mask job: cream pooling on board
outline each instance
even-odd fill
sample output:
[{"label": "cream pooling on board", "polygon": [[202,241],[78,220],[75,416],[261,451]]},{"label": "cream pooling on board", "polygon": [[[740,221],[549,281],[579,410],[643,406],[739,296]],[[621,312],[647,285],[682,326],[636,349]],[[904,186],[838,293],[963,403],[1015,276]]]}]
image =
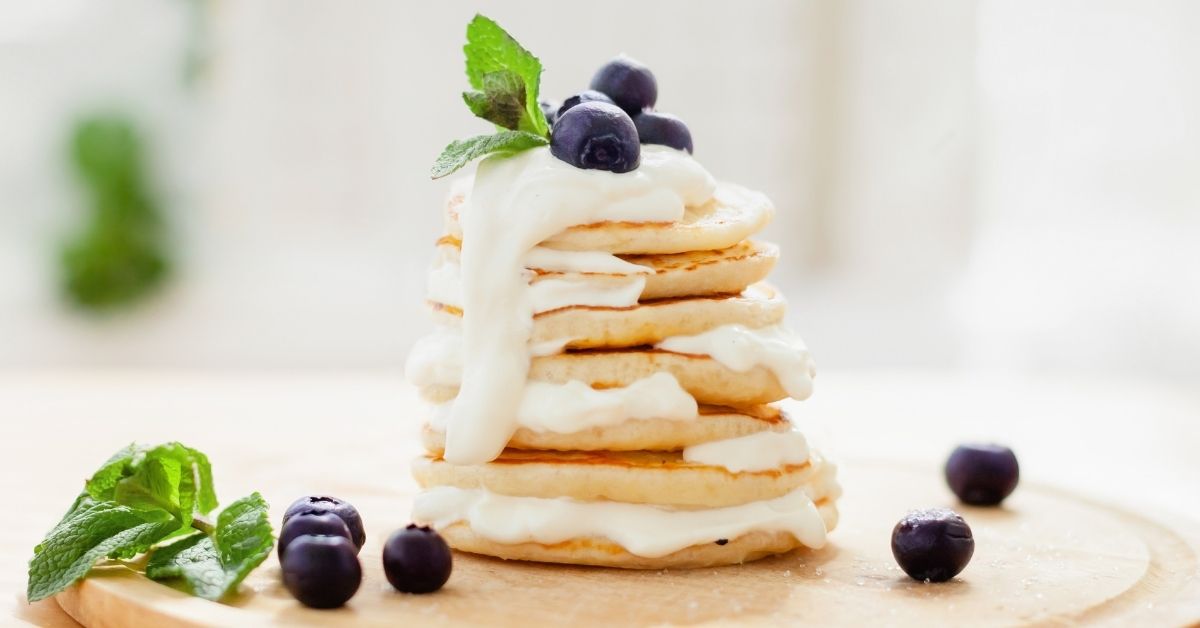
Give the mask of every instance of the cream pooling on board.
[{"label": "cream pooling on board", "polygon": [[711,197],[715,184],[711,176],[686,153],[667,148],[647,146],[643,150],[641,167],[627,174],[578,169],[553,157],[545,147],[504,158],[491,157],[479,165],[472,192],[460,212],[463,243],[460,263],[463,304],[462,348],[471,358],[463,367],[461,384],[448,423],[444,459],[455,464],[481,464],[497,457],[516,428],[516,418],[531,360],[529,344],[534,307],[523,266],[529,252],[544,240],[572,226],[608,221],[668,222],[682,220],[686,206],[700,204]]}]

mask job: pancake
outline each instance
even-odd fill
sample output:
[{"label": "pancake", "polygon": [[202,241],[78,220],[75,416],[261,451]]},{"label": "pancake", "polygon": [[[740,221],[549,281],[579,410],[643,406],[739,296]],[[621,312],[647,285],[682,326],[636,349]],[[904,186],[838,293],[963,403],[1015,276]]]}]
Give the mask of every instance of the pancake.
[{"label": "pancake", "polygon": [[[762,366],[756,366],[744,372],[734,371],[709,356],[683,354],[648,348],[637,349],[580,351],[533,358],[528,379],[560,383],[578,380],[597,388],[623,387],[662,371],[672,374],[683,388],[701,404],[737,407],[771,403],[788,397],[781,383],[772,371]],[[443,402],[455,398],[458,387],[442,386],[425,386],[420,391],[423,398],[433,402]]]},{"label": "pancake", "polygon": [[[746,240],[725,249],[695,251],[673,254],[620,256],[624,261],[647,268],[646,281],[641,296],[641,300],[647,300],[693,296],[736,294],[767,276],[778,260],[779,248],[769,243]],[[626,279],[626,274],[593,272],[579,273],[557,272],[530,265],[529,269],[535,273],[534,281],[549,279],[587,279],[600,284],[607,281]],[[445,236],[438,241],[438,250],[443,260],[458,264],[461,241],[453,236]]]},{"label": "pancake", "polygon": [[[656,344],[668,337],[694,335],[723,325],[740,324],[750,328],[766,327],[783,321],[787,304],[776,290],[768,284],[758,282],[740,294],[726,296],[648,301],[629,308],[569,307],[535,315],[531,340],[535,345],[558,342],[569,339],[565,347],[569,349],[625,348]],[[438,323],[458,327],[461,323],[462,312],[459,308],[433,303],[434,317]]]},{"label": "pancake", "polygon": [[[572,433],[539,432],[524,428],[517,429],[508,444],[508,448],[563,451],[676,451],[688,446],[706,442],[729,439],[764,431],[785,431],[791,428],[791,424],[777,407],[764,405],[736,410],[713,406],[702,406],[698,418],[690,420],[673,420],[661,419],[629,420],[617,425],[596,427]],[[422,432],[422,438],[426,451],[440,456],[445,447],[445,433],[426,424]]]},{"label": "pancake", "polygon": [[[677,222],[605,222],[572,227],[546,240],[543,244],[551,248],[582,251],[605,251],[618,254],[664,254],[723,249],[733,246],[760,230],[774,215],[774,207],[765,195],[731,183],[719,182],[711,199],[703,205],[687,208],[684,218]],[[458,221],[458,213],[469,193],[470,179],[465,179],[453,187],[446,203],[446,233],[461,239],[462,231]]]},{"label": "pancake", "polygon": [[715,294],[733,294],[742,292],[746,287],[765,279],[778,261],[779,249],[775,244],[745,240],[725,249],[656,255],[628,255],[622,256],[625,261],[654,269],[654,274],[648,277],[642,296],[643,300]]},{"label": "pancake", "polygon": [[[460,522],[439,529],[439,533],[457,550],[507,559],[633,569],[699,568],[738,564],[772,555],[785,553],[803,547],[791,533],[756,531],[728,540],[723,545],[716,542],[694,545],[661,557],[647,557],[631,554],[616,543],[603,538],[585,537],[549,545],[530,542],[515,544],[498,543],[476,534],[467,524]],[[828,531],[832,530],[838,522],[838,512],[833,498],[823,498],[815,503]]]},{"label": "pancake", "polygon": [[550,452],[508,449],[491,462],[480,465],[454,465],[432,456],[418,458],[413,465],[413,475],[422,487],[449,486],[465,489],[481,488],[496,494],[540,498],[566,497],[581,501],[609,500],[627,503],[690,507],[717,508],[777,498],[799,488],[806,488],[815,499],[836,487],[834,465],[824,462],[818,453],[812,452],[808,461],[767,470],[732,473],[724,468],[685,461],[680,452]]}]

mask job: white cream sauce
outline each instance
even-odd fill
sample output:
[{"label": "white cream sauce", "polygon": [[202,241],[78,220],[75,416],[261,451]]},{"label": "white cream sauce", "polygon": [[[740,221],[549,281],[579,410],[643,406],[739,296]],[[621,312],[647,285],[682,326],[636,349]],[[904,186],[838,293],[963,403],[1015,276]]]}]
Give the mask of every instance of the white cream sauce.
[{"label": "white cream sauce", "polygon": [[712,196],[715,184],[711,176],[686,153],[663,147],[645,146],[639,169],[623,174],[578,169],[553,157],[547,148],[528,150],[513,156],[487,158],[479,165],[472,189],[460,211],[459,221],[462,229],[461,273],[463,321],[462,328],[463,354],[472,357],[463,364],[461,385],[447,428],[445,459],[454,464],[478,464],[492,460],[501,452],[514,430],[531,358],[529,343],[535,306],[524,268],[527,255],[542,241],[572,226],[607,221],[680,221],[687,206],[700,204]]},{"label": "white cream sauce", "polygon": [[532,249],[526,256],[524,265],[528,268],[551,272],[613,274],[628,275],[651,274],[655,271],[651,268],[631,263],[609,253],[600,251],[568,251],[539,246]]},{"label": "white cream sauce", "polygon": [[[531,272],[526,272],[534,313],[540,313],[572,306],[612,307],[621,308],[636,305],[645,286],[647,271],[626,272],[626,268],[609,267],[622,272],[568,270],[557,276],[537,277]],[[437,259],[428,273],[426,296],[432,302],[463,308],[463,295],[461,267],[455,260]],[[550,261],[559,267],[583,268],[587,265],[586,261],[564,259]],[[610,255],[614,261],[639,269],[643,267],[630,264]],[[604,267],[605,260],[598,260],[593,268]]]},{"label": "white cream sauce", "polygon": [[645,557],[660,557],[693,545],[737,538],[752,531],[789,532],[807,547],[820,548],[826,543],[826,530],[820,514],[805,490],[799,489],[775,499],[713,509],[672,509],[667,507],[606,501],[585,502],[563,498],[536,498],[499,495],[480,489],[465,489],[442,486],[418,494],[412,515],[418,522],[444,527],[460,522],[466,522],[475,533],[497,543],[514,544],[528,542],[552,544],[583,537],[599,537],[611,540],[633,554]]},{"label": "white cream sauce", "polygon": [[687,447],[683,451],[682,456],[686,461],[713,466],[723,467],[733,473],[769,470],[806,462],[809,458],[809,450],[806,438],[798,431],[793,429],[785,432],[766,431],[735,438],[704,443]]},{"label": "white cream sauce", "polygon": [[[616,425],[628,420],[647,419],[688,420],[698,417],[698,407],[695,399],[682,388],[670,373],[659,372],[625,387],[597,390],[580,381],[557,383],[531,381],[526,384],[517,413],[517,426],[539,432],[573,433],[596,427]],[[436,405],[429,423],[436,430],[444,432],[454,401]]]},{"label": "white cream sauce", "polygon": [[801,400],[811,396],[815,366],[803,341],[796,335],[781,324],[754,329],[736,323],[718,327],[696,335],[670,337],[658,343],[655,347],[671,352],[709,356],[734,371],[744,372],[759,366],[767,368],[774,374],[790,397]]}]

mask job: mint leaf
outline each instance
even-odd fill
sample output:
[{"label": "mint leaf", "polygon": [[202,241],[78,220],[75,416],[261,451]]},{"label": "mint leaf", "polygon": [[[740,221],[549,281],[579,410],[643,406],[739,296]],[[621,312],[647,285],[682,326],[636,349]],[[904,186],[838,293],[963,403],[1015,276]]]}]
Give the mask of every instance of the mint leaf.
[{"label": "mint leaf", "polygon": [[147,458],[135,467],[132,475],[119,481],[114,488],[112,500],[135,509],[146,510],[160,509],[168,512],[182,520],[180,505],[180,487],[182,471],[182,465],[179,460],[161,457]]},{"label": "mint leaf", "polygon": [[218,503],[213,485],[209,460],[203,453],[176,442],[172,442],[154,448],[146,452],[146,460],[160,460],[177,462],[183,469],[178,482],[179,500],[179,512],[185,523],[198,514],[207,514],[217,507]]},{"label": "mint leaf", "polygon": [[155,550],[146,566],[146,576],[156,580],[181,580],[184,587],[194,595],[211,600],[220,600],[236,589],[248,574],[268,557],[275,542],[268,516],[268,505],[257,492],[233,503],[220,514],[212,537],[199,533]]},{"label": "mint leaf", "polygon": [[466,71],[471,87],[486,93],[484,76],[500,71],[511,71],[523,81],[525,93],[523,123],[517,128],[547,138],[550,130],[538,103],[540,79],[542,68],[540,61],[514,39],[495,22],[487,17],[477,14],[467,27],[467,43],[464,47],[466,62]]},{"label": "mint leaf", "polygon": [[109,499],[112,495],[112,490],[132,465],[135,458],[141,455],[142,449],[135,444],[131,444],[110,457],[93,475],[86,483],[85,487],[88,494],[95,499]]},{"label": "mint leaf", "polygon": [[204,454],[178,443],[169,443],[152,448],[130,445],[110,457],[85,483],[85,488],[60,521],[35,549],[29,570],[29,600],[34,601],[55,594],[84,576],[95,563],[104,558],[130,558],[149,549],[152,545],[170,537],[192,530],[193,519],[216,508],[217,504],[209,461]]},{"label": "mint leaf", "polygon": [[431,170],[431,176],[435,179],[446,176],[456,171],[478,157],[493,153],[511,153],[548,144],[548,140],[538,135],[522,131],[505,131],[491,135],[482,135],[463,140],[457,140],[448,145],[437,159]]},{"label": "mint leaf", "polygon": [[85,486],[88,494],[94,499],[112,501],[138,509],[163,509],[176,516],[183,527],[189,526],[192,518],[198,514],[205,514],[216,508],[217,502],[211,475],[211,466],[206,456],[195,449],[174,442],[149,448],[132,445],[118,452],[89,479]]},{"label": "mint leaf", "polygon": [[41,600],[60,592],[86,575],[96,562],[108,556],[128,558],[145,551],[156,542],[178,528],[176,519],[164,511],[140,511],[110,502],[97,502],[88,497],[79,499],[69,514],[47,537],[39,546],[30,564],[27,597],[30,602]]},{"label": "mint leaf", "polygon": [[507,70],[501,70],[485,74],[482,81],[483,91],[470,91],[462,93],[464,101],[476,116],[492,122],[502,129],[529,131],[530,124],[526,119],[525,111],[526,94],[524,82],[519,75]]}]

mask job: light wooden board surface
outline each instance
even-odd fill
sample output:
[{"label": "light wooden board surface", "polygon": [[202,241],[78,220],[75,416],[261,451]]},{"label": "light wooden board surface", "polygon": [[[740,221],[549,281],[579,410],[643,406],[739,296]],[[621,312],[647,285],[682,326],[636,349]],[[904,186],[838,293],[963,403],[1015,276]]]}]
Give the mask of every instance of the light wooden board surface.
[{"label": "light wooden board surface", "polygon": [[[28,421],[0,425],[5,457],[20,464],[2,475],[6,490],[23,497],[31,512],[0,545],[6,586],[16,588],[29,548],[59,515],[83,476],[125,441],[179,439],[211,453],[224,501],[261,489],[279,512],[295,496],[314,491],[340,492],[363,510],[370,538],[363,554],[368,579],[348,609],[331,613],[303,610],[281,590],[275,558],[253,575],[231,607],[205,602],[113,569],[62,596],[61,603],[87,625],[260,624],[269,619],[288,624],[510,623],[778,623],[792,619],[825,625],[871,623],[895,625],[1053,623],[1085,622],[1179,624],[1200,620],[1200,577],[1196,558],[1200,540],[1194,523],[1160,514],[1166,509],[1107,496],[1095,502],[1079,496],[1088,488],[1042,488],[1090,463],[1089,457],[1124,452],[1123,465],[1139,468],[1136,485],[1167,495],[1183,495],[1195,466],[1183,467],[1176,487],[1149,480],[1175,457],[1157,463],[1150,454],[1188,445],[1188,429],[1171,436],[1159,421],[1192,414],[1197,406],[1124,395],[1125,403],[1144,409],[1140,436],[1098,429],[1086,449],[1042,442],[1067,429],[1035,409],[1000,426],[1038,482],[1026,481],[1005,510],[962,509],[978,538],[975,558],[959,580],[942,586],[909,582],[895,566],[888,545],[891,526],[908,508],[953,504],[936,469],[945,447],[975,430],[952,431],[968,407],[1011,384],[967,385],[955,378],[859,374],[852,378],[825,377],[827,404],[803,408],[843,408],[830,422],[845,451],[843,519],[829,549],[716,570],[641,573],[509,563],[460,555],[448,589],[429,597],[392,594],[379,570],[378,543],[405,520],[413,489],[406,465],[416,446],[409,436],[415,410],[411,393],[394,373],[334,376],[243,376],[84,375],[25,378],[20,387],[0,386],[0,406],[20,409]],[[27,606],[17,596],[13,619],[39,625],[74,625],[53,603]],[[1114,400],[1073,390],[1052,406],[1057,413],[1066,400],[1100,427],[1109,419],[1099,412]],[[1090,486],[1117,490],[1133,476],[1112,465],[1095,464]],[[29,443],[55,439],[58,465],[41,465],[45,451]],[[893,405],[895,381],[924,407]],[[910,463],[884,463],[880,450],[909,454]],[[1023,397],[1053,400],[1031,387]],[[993,403],[979,406],[977,413],[999,412]],[[871,440],[879,449],[846,446]],[[1150,433],[1153,450],[1137,449]]]},{"label": "light wooden board surface", "polygon": [[252,575],[243,594],[226,606],[193,599],[118,567],[59,597],[60,605],[81,624],[93,627],[148,628],[175,625],[254,625],[389,626],[410,624],[569,625],[573,626],[686,624],[735,621],[776,625],[814,619],[824,624],[866,624],[879,621],[904,625],[938,622],[1006,625],[1029,622],[1185,623],[1200,620],[1200,582],[1195,529],[1178,530],[1119,508],[1083,501],[1056,491],[1026,485],[1005,509],[961,509],[977,536],[977,552],[964,574],[947,584],[914,583],[896,568],[888,546],[890,526],[912,505],[950,505],[936,470],[853,463],[846,465],[847,494],[842,527],[834,533],[832,546],[741,566],[706,570],[637,572],[518,563],[458,554],[450,584],[438,594],[422,596],[396,594],[387,585],[380,563],[380,542],[384,534],[404,524],[409,495],[381,499],[352,485],[336,487],[336,493],[362,505],[372,541],[362,551],[366,577],[358,595],[341,611],[316,611],[303,608],[282,587],[275,559]]}]

